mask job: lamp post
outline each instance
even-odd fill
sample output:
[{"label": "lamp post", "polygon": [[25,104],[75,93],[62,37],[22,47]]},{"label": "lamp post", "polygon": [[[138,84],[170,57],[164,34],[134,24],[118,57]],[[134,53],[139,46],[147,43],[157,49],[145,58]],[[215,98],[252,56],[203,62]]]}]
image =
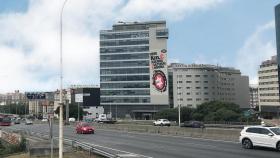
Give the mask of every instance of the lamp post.
[{"label": "lamp post", "polygon": [[176,97],[180,99],[177,99],[178,105],[178,126],[181,127],[181,103],[180,105],[181,98],[180,87],[181,89],[180,84],[178,84],[179,88],[178,86],[178,91],[177,96],[179,97]]},{"label": "lamp post", "polygon": [[60,14],[60,108],[59,129],[59,158],[63,158],[63,76],[62,55],[62,32],[62,20],[63,10],[65,5],[67,1],[68,0],[65,0],[63,3]]}]

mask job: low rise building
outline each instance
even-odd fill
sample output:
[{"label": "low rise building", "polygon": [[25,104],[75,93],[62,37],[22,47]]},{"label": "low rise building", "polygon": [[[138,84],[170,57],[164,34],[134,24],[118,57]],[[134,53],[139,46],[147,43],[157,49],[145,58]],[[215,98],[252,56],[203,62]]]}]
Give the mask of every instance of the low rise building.
[{"label": "low rise building", "polygon": [[254,84],[251,84],[250,87],[250,108],[256,109],[254,108],[259,107],[259,94],[258,85]]},{"label": "low rise building", "polygon": [[249,80],[248,76],[243,76],[239,70],[233,68],[223,67],[213,65],[195,64],[185,64],[173,63],[168,67],[169,77],[170,95],[170,99],[171,107],[177,107],[180,103],[181,107],[189,107],[194,108],[201,104],[205,102],[213,101],[217,100],[225,102],[232,102],[238,104],[242,108],[249,108]]}]

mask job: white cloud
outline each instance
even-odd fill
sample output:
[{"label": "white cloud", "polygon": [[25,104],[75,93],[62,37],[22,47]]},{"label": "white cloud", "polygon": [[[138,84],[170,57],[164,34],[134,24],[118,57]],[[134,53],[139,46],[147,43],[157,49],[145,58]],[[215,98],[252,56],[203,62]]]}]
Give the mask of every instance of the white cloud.
[{"label": "white cloud", "polygon": [[180,63],[180,59],[176,58],[171,58],[173,59],[168,59],[167,63],[168,61],[168,64],[175,63]]},{"label": "white cloud", "polygon": [[243,74],[248,75],[249,75],[251,84],[257,84],[258,82],[257,72],[260,65],[262,61],[270,59],[271,56],[276,55],[276,53],[275,42],[270,39],[272,38],[266,39],[265,37],[269,32],[270,31],[274,31],[275,27],[275,25],[274,21],[270,21],[270,22],[258,27],[254,33],[248,37],[244,43],[244,44],[237,53],[236,62],[235,66],[241,70]]},{"label": "white cloud", "polygon": [[[147,20],[160,17],[168,20],[181,19],[197,10],[204,10],[212,7],[223,1],[221,0],[184,0],[180,1],[166,0],[128,0],[108,0],[104,1],[94,0],[85,0],[81,1],[69,0],[64,9],[63,21],[64,19],[63,28],[64,30],[63,35],[64,83],[65,86],[72,84],[99,84],[99,29],[110,29],[110,26],[119,19],[124,20]],[[63,0],[29,0],[29,5],[26,12],[14,13],[0,14],[0,78],[0,92],[10,92],[18,89],[23,91],[46,90],[54,90],[59,87],[59,16],[61,7]]]},{"label": "white cloud", "polygon": [[144,19],[148,17],[158,16],[165,19],[174,20],[179,20],[184,18],[185,16],[190,14],[198,10],[205,10],[214,7],[218,4],[224,1],[222,0],[131,0],[121,9],[120,14],[121,12],[121,17],[124,17],[129,20],[132,20],[136,18],[139,19]]}]

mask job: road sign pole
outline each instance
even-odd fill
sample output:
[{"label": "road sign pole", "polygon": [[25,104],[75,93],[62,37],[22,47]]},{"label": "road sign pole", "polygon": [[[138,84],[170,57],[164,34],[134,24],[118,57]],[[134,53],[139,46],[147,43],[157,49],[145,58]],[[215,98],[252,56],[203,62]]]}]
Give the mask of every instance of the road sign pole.
[{"label": "road sign pole", "polygon": [[53,158],[53,117],[50,117],[50,132],[51,146],[51,158]]},{"label": "road sign pole", "polygon": [[78,101],[78,118],[77,119],[79,123],[80,120],[80,105]]},{"label": "road sign pole", "polygon": [[66,103],[66,118],[65,122],[68,126],[69,122],[69,101],[67,98]]}]

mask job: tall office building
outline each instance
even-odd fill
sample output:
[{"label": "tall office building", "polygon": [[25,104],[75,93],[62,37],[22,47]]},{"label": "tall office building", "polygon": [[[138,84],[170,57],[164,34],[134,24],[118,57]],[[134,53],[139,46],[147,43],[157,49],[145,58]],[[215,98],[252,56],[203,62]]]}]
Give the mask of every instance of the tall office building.
[{"label": "tall office building", "polygon": [[277,54],[277,60],[279,64],[280,62],[280,4],[278,4],[275,8],[275,24],[276,34],[276,38]]},{"label": "tall office building", "polygon": [[168,31],[165,21],[152,21],[148,22],[133,22],[131,23],[121,22],[114,24],[112,30],[102,30],[100,33],[100,78],[101,106],[103,106],[106,113],[111,113],[113,117],[122,117],[130,115],[131,117],[139,119],[151,119],[154,113],[161,109],[169,107],[167,79],[167,47]]},{"label": "tall office building", "polygon": [[214,101],[233,102],[240,106],[240,108],[249,108],[249,80],[248,76],[242,76],[240,70],[231,68],[212,65],[196,64],[188,64],[190,65],[176,63],[172,63],[168,69],[170,82],[173,82],[169,84],[170,88],[170,101],[172,107],[176,107],[180,104],[182,107],[186,107],[195,108],[199,105],[205,102]]}]

